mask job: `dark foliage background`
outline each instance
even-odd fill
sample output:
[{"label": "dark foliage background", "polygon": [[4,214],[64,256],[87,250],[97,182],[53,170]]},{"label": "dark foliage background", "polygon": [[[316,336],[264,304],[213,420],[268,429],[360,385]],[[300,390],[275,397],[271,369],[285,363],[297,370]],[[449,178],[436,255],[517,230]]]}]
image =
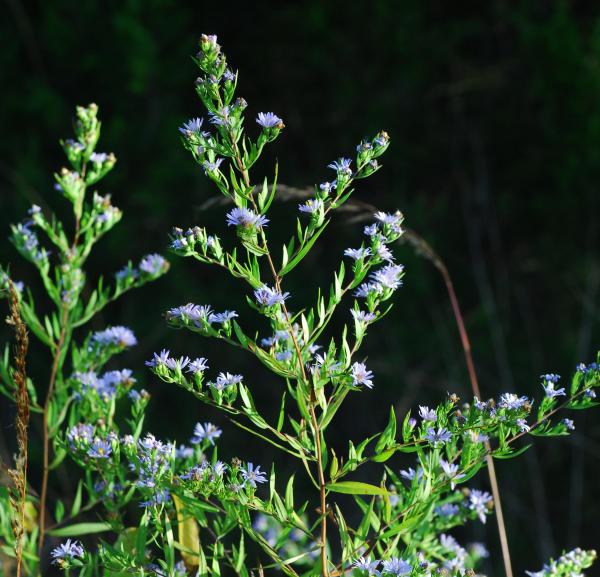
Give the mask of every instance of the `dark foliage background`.
[{"label": "dark foliage background", "polygon": [[[198,207],[216,192],[179,143],[178,126],[189,117],[203,114],[192,87],[197,72],[190,58],[201,32],[216,33],[240,76],[239,91],[250,103],[249,114],[272,109],[285,120],[287,129],[259,168],[269,174],[275,157],[281,161],[280,181],[293,186],[315,185],[327,176],[326,163],[352,150],[361,137],[385,127],[393,138],[381,172],[359,186],[356,197],[388,210],[401,208],[409,225],[435,246],[453,274],[473,343],[476,364],[486,397],[510,390],[540,398],[539,374],[546,371],[570,375],[577,361],[591,361],[600,342],[598,236],[600,156],[600,8],[597,3],[544,1],[434,2],[383,0],[372,2],[270,2],[237,4],[160,0],[9,2],[2,8],[0,183],[0,226],[6,235],[9,223],[19,221],[31,203],[64,208],[52,187],[52,172],[64,163],[57,140],[70,135],[73,106],[97,101],[104,121],[101,149],[114,151],[120,162],[102,187],[126,213],[123,222],[102,244],[102,253],[92,261],[92,272],[118,269],[127,259],[165,248],[170,227],[206,223],[224,232],[222,207],[203,212]],[[405,284],[384,327],[374,330],[365,349],[377,378],[374,392],[355,396],[333,430],[338,448],[346,438],[361,439],[383,425],[390,402],[403,412],[420,401],[437,402],[449,391],[469,396],[465,365],[444,286],[437,272],[405,245],[399,259],[407,265]],[[269,466],[274,457],[285,468],[285,459],[254,442],[248,444],[222,417],[190,401],[186,395],[152,379],[142,363],[163,345],[178,353],[207,355],[213,369],[239,370],[268,405],[282,385],[235,351],[221,351],[211,342],[167,330],[160,316],[166,308],[190,301],[230,307],[244,296],[222,273],[173,258],[169,276],[110,307],[101,322],[131,325],[142,343],[125,358],[154,396],[148,428],[183,442],[197,420],[212,420],[226,428],[221,450]],[[539,440],[523,458],[498,464],[516,573],[541,566],[544,559],[574,545],[598,547],[597,521],[600,507],[596,478],[600,456],[600,413],[577,415],[577,431],[569,439]],[[344,247],[356,245],[362,230],[339,216],[308,264],[289,281],[295,308],[303,305],[326,283]],[[0,262],[11,264],[15,278],[33,282],[32,269],[18,260],[9,242],[0,243]],[[283,239],[294,218],[290,205],[275,208],[271,234]],[[2,452],[13,447],[12,411],[2,402]],[[468,531],[467,538],[485,539],[496,552],[497,532],[493,521]],[[31,372],[43,374],[45,361],[33,350]],[[498,554],[487,570],[500,575]]]}]

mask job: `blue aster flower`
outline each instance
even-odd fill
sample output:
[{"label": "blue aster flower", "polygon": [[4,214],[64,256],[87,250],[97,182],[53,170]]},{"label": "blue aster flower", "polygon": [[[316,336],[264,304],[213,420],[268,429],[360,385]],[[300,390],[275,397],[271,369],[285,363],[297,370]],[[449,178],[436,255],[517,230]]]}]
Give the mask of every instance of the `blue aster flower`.
[{"label": "blue aster flower", "polygon": [[368,576],[376,575],[380,574],[378,573],[377,568],[380,562],[379,560],[371,560],[362,556],[355,560],[352,565],[355,568],[364,571],[366,571]]},{"label": "blue aster flower", "polygon": [[375,223],[371,225],[369,225],[364,227],[364,231],[363,231],[366,236],[373,236],[379,233],[379,229],[377,224]]},{"label": "blue aster flower", "polygon": [[574,430],[575,428],[574,421],[571,419],[566,418],[562,420],[562,424],[569,430]]},{"label": "blue aster flower", "polygon": [[112,452],[112,446],[110,442],[105,439],[95,438],[87,452],[88,456],[92,458],[99,459],[108,459]]},{"label": "blue aster flower", "polygon": [[259,112],[256,119],[257,124],[258,124],[264,128],[272,128],[276,127],[280,128],[283,127],[283,122],[278,116],[271,112]]},{"label": "blue aster flower", "polygon": [[362,248],[355,249],[349,248],[344,250],[344,255],[349,257],[355,260],[363,259],[371,254],[370,248],[366,248],[360,247]]},{"label": "blue aster flower", "polygon": [[99,164],[103,164],[108,158],[108,154],[104,153],[99,153],[95,152],[90,155],[90,160],[92,163]]},{"label": "blue aster flower", "polygon": [[498,407],[508,409],[514,410],[522,408],[525,404],[529,403],[529,399],[525,396],[519,397],[515,394],[511,393],[505,393],[501,395],[498,403]]},{"label": "blue aster flower", "polygon": [[214,172],[218,171],[220,166],[222,163],[224,159],[222,158],[216,158],[214,162],[213,162],[206,160],[202,163],[202,166],[204,170],[205,174],[213,173]]},{"label": "blue aster flower", "polygon": [[136,379],[132,375],[132,370],[128,369],[109,371],[103,374],[101,378],[98,381],[98,392],[101,396],[110,397],[115,395],[118,387],[122,385],[130,386],[136,383]]},{"label": "blue aster flower", "polygon": [[319,189],[325,194],[328,194],[335,190],[337,185],[336,181],[332,182],[324,182],[319,185]]},{"label": "blue aster flower", "polygon": [[326,166],[342,174],[351,175],[352,171],[350,167],[351,163],[351,159],[345,158],[340,158]]},{"label": "blue aster flower", "polygon": [[277,290],[266,285],[263,286],[255,290],[254,293],[255,298],[258,304],[264,306],[273,306],[279,304],[283,304],[286,299],[290,296],[288,292],[282,293]]},{"label": "blue aster flower", "polygon": [[449,503],[445,503],[445,504],[435,507],[434,512],[441,517],[450,517],[459,513],[460,509],[457,505]]},{"label": "blue aster flower", "polygon": [[223,477],[226,471],[228,466],[224,463],[221,461],[216,461],[213,466],[212,469],[213,475],[217,477]]},{"label": "blue aster flower", "polygon": [[276,340],[274,336],[271,337],[261,338],[261,345],[264,347],[271,347],[276,344]]},{"label": "blue aster flower", "polygon": [[298,210],[304,213],[313,214],[318,212],[322,209],[324,205],[322,199],[309,199],[304,203],[298,205]]},{"label": "blue aster flower", "polygon": [[71,541],[71,539],[68,539],[50,552],[53,559],[52,564],[63,564],[72,560],[75,558],[82,558],[85,553],[84,549],[80,542],[76,541]]},{"label": "blue aster flower", "polygon": [[221,372],[218,376],[215,383],[212,384],[212,387],[216,389],[221,391],[230,386],[241,383],[243,379],[243,376],[238,374],[236,375],[229,373],[225,373]]},{"label": "blue aster flower", "polygon": [[226,81],[232,82],[235,80],[236,76],[234,72],[227,68],[223,74],[223,79]]},{"label": "blue aster flower", "polygon": [[277,343],[282,342],[286,342],[291,341],[291,337],[289,331],[285,329],[275,330],[274,336],[275,340]]},{"label": "blue aster flower", "polygon": [[412,482],[416,477],[417,481],[421,479],[423,475],[423,471],[421,467],[418,467],[416,470],[410,467],[408,469],[400,471],[400,476]]},{"label": "blue aster flower", "polygon": [[555,381],[547,380],[543,386],[545,393],[546,397],[550,398],[554,398],[560,396],[566,396],[565,389],[561,387],[562,388],[556,389],[555,386]]},{"label": "blue aster flower", "polygon": [[247,228],[256,228],[265,226],[270,221],[263,215],[258,215],[251,210],[243,207],[236,207],[226,215],[228,226],[241,226]]},{"label": "blue aster flower", "polygon": [[321,373],[327,375],[333,375],[339,372],[341,368],[341,362],[336,361],[335,357],[333,357],[325,352],[322,354],[316,354],[315,359],[315,365],[313,366],[313,370],[317,370]]},{"label": "blue aster flower", "polygon": [[226,127],[230,126],[231,122],[231,113],[232,111],[230,106],[225,106],[219,110],[215,113],[209,113],[210,121],[213,125]]},{"label": "blue aster flower", "polygon": [[428,428],[426,432],[426,438],[433,447],[438,447],[442,445],[451,440],[452,435],[449,431],[442,427],[437,429],[437,433],[433,428]]},{"label": "blue aster flower", "polygon": [[146,500],[147,501],[140,502],[140,506],[146,508],[160,505],[166,503],[170,500],[170,493],[168,489],[161,489],[152,495],[150,499]]},{"label": "blue aster flower", "polygon": [[160,353],[153,353],[153,357],[150,361],[146,361],[145,364],[150,367],[155,368],[162,365],[165,365],[169,359],[170,351],[166,349],[162,349]]},{"label": "blue aster flower", "polygon": [[212,314],[212,309],[211,305],[198,305],[191,303],[190,303],[169,309],[166,313],[167,319],[172,320],[177,319],[177,320],[198,322],[205,321],[210,322],[209,319]]},{"label": "blue aster flower", "polygon": [[194,429],[194,433],[192,438],[191,438],[190,442],[194,444],[198,444],[207,439],[211,445],[214,445],[214,440],[219,438],[223,431],[213,424],[208,422],[203,424],[197,423]]},{"label": "blue aster flower", "polygon": [[476,512],[481,522],[484,523],[486,522],[486,518],[485,513],[489,510],[488,506],[492,501],[492,496],[487,492],[474,489],[469,492],[469,508]]},{"label": "blue aster flower", "polygon": [[403,265],[388,264],[382,268],[372,273],[369,277],[377,284],[378,284],[384,288],[395,290],[401,286],[402,286],[402,281],[400,277],[404,269]]},{"label": "blue aster flower", "polygon": [[286,351],[280,351],[275,354],[275,358],[279,361],[281,362],[285,362],[289,361],[293,357],[293,353],[288,350],[284,350]]},{"label": "blue aster flower", "polygon": [[122,268],[115,273],[115,278],[119,281],[126,281],[135,279],[140,275],[137,269],[131,267],[131,264]]},{"label": "blue aster flower", "polygon": [[393,254],[389,248],[384,244],[379,244],[376,250],[377,250],[377,254],[382,260],[386,261],[391,264],[394,260],[395,258]]},{"label": "blue aster flower", "polygon": [[242,468],[241,472],[244,482],[249,484],[256,489],[258,483],[263,483],[268,482],[264,472],[261,471],[259,466],[254,467],[253,463],[249,462],[246,466],[246,469]]},{"label": "blue aster flower", "polygon": [[208,462],[205,460],[198,465],[194,466],[185,473],[179,476],[183,480],[190,480],[201,481],[207,477],[207,473],[209,468]]},{"label": "blue aster flower", "polygon": [[165,364],[169,369],[174,370],[183,370],[190,362],[190,358],[186,356],[183,356],[177,359],[173,358],[168,358]]},{"label": "blue aster flower", "polygon": [[382,286],[378,283],[368,283],[362,283],[356,290],[354,294],[356,297],[363,298],[367,298],[372,295],[380,295],[383,291]]},{"label": "blue aster flower", "polygon": [[356,147],[356,151],[359,152],[367,151],[368,150],[372,150],[373,147],[371,143],[367,141],[361,141]]},{"label": "blue aster flower", "polygon": [[426,406],[419,406],[419,414],[423,421],[437,422],[437,415],[436,411]]},{"label": "blue aster flower", "polygon": [[383,131],[381,133],[376,136],[373,142],[377,145],[379,146],[383,146],[387,145],[389,141],[389,137],[387,133]]},{"label": "blue aster flower", "polygon": [[92,441],[94,432],[94,428],[92,425],[85,423],[79,423],[70,429],[67,434],[67,439],[70,445],[73,449],[80,445],[89,445]]},{"label": "blue aster flower", "polygon": [[103,346],[110,346],[110,345],[122,347],[130,347],[137,344],[137,340],[133,332],[129,328],[122,326],[111,326],[113,327],[108,327],[104,330],[95,332],[92,336],[92,341]]},{"label": "blue aster flower", "polygon": [[354,318],[357,322],[366,324],[374,321],[378,317],[375,313],[359,310],[351,309],[351,313]]},{"label": "blue aster flower", "polygon": [[412,565],[403,559],[401,558],[393,557],[383,561],[382,566],[382,573],[399,577],[410,574],[412,571]]},{"label": "blue aster flower", "polygon": [[204,372],[208,368],[207,359],[202,357],[194,359],[188,363],[186,370],[189,373],[196,374],[200,374]]},{"label": "blue aster flower", "polygon": [[224,324],[228,322],[234,318],[238,318],[238,314],[234,311],[227,310],[221,313],[214,313],[209,316],[208,321],[209,323],[213,323]]},{"label": "blue aster flower", "polygon": [[380,211],[374,215],[377,220],[383,224],[389,226],[394,232],[398,233],[402,231],[401,226],[403,220],[403,216],[398,212],[394,214],[385,213]]},{"label": "blue aster flower", "polygon": [[351,368],[351,374],[354,386],[364,385],[369,388],[373,388],[373,380],[372,382],[373,375],[372,371],[368,370],[365,364],[359,362],[355,362]]},{"label": "blue aster flower", "polygon": [[166,260],[159,254],[155,253],[147,255],[141,260],[139,265],[139,269],[149,275],[154,276],[159,274],[165,272],[168,265]]},{"label": "blue aster flower", "polygon": [[446,476],[451,482],[451,489],[454,490],[457,481],[464,478],[466,474],[459,474],[459,466],[456,464],[448,462],[443,459],[440,459],[440,465],[443,471]]},{"label": "blue aster flower", "polygon": [[194,118],[183,124],[184,125],[178,129],[182,134],[186,135],[189,133],[201,133],[207,135],[207,133],[202,133],[203,118]]}]

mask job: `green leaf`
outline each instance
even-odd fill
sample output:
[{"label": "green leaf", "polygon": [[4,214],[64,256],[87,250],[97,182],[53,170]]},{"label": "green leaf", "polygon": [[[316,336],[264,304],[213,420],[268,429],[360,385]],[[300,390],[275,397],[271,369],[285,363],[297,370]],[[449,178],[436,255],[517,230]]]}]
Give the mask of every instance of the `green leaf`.
[{"label": "green leaf", "polygon": [[284,423],[285,417],[285,407],[286,393],[285,390],[282,396],[280,411],[277,424],[276,429],[279,433],[281,431]]},{"label": "green leaf", "polygon": [[510,459],[518,456],[525,452],[530,446],[531,448],[531,444],[529,444],[524,446],[517,450],[502,454],[494,453],[493,454],[494,459]]},{"label": "green leaf", "polygon": [[396,421],[395,412],[392,406],[390,409],[390,415],[388,424],[386,428],[383,432],[381,436],[376,445],[375,451],[377,454],[384,450],[395,442],[396,430]]},{"label": "green leaf", "polygon": [[312,247],[325,228],[329,221],[328,219],[317,231],[296,254],[291,260],[279,273],[280,276],[284,276],[293,270],[300,262]]},{"label": "green leaf", "polygon": [[388,495],[388,491],[384,488],[361,482],[351,481],[341,481],[336,483],[326,485],[326,488],[331,491],[345,494],[364,495]]},{"label": "green leaf", "polygon": [[165,529],[164,532],[166,539],[166,549],[164,546],[163,548],[165,556],[165,561],[167,562],[167,566],[169,570],[169,574],[171,573],[175,565],[174,537],[171,523],[167,514],[164,518]]},{"label": "green leaf", "polygon": [[396,452],[396,448],[391,448],[385,451],[381,452],[380,452],[370,458],[374,462],[381,463],[385,462],[391,458],[395,453]]},{"label": "green leaf", "polygon": [[56,503],[55,510],[55,518],[57,523],[60,523],[64,517],[65,509],[63,502],[59,499]]},{"label": "green leaf", "polygon": [[233,325],[234,331],[238,340],[243,347],[247,347],[248,343],[248,339],[243,332],[243,331],[239,325],[234,319],[233,321]]},{"label": "green leaf", "polygon": [[234,570],[239,574],[241,572],[245,559],[245,552],[244,533],[241,533],[240,538],[240,542],[239,549],[236,553],[235,564]]},{"label": "green leaf", "polygon": [[288,481],[286,488],[285,497],[285,503],[289,513],[294,510],[294,500],[293,489],[294,475],[292,475]]},{"label": "green leaf", "polygon": [[103,532],[112,530],[112,526],[108,523],[104,522],[85,522],[83,523],[79,523],[64,527],[47,531],[47,534],[58,537],[68,537],[84,535]]}]

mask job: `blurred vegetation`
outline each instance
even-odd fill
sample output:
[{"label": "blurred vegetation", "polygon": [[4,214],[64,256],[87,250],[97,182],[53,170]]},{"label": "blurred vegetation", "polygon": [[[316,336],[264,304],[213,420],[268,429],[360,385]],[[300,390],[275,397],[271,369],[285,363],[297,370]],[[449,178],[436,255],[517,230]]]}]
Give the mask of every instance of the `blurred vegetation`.
[{"label": "blurred vegetation", "polygon": [[[600,7],[595,3],[504,1],[445,3],[414,0],[265,2],[240,4],[161,0],[9,2],[3,8],[0,80],[3,90],[0,112],[0,225],[6,233],[32,203],[65,207],[53,188],[52,172],[64,163],[57,139],[69,134],[73,106],[94,101],[100,105],[104,145],[120,159],[104,188],[126,215],[104,246],[104,257],[92,264],[99,271],[113,270],[149,251],[164,250],[170,227],[206,223],[224,233],[223,208],[200,211],[201,203],[217,193],[179,143],[178,125],[202,112],[193,90],[196,69],[190,58],[201,32],[216,33],[232,64],[240,69],[240,93],[248,100],[250,115],[271,109],[284,119],[287,129],[269,154],[280,161],[280,181],[293,186],[313,185],[331,176],[324,165],[341,154],[350,153],[363,136],[385,127],[393,139],[381,172],[357,189],[356,197],[386,210],[401,208],[408,224],[436,248],[450,269],[463,307],[483,391],[488,397],[508,390],[540,398],[539,374],[546,371],[569,375],[578,361],[590,362],[600,342],[599,184],[600,170]],[[444,285],[437,272],[407,246],[401,251],[408,275],[384,330],[373,332],[366,347],[377,388],[350,401],[346,420],[338,420],[339,439],[363,437],[385,421],[389,402],[405,410],[421,402],[438,400],[449,391],[469,396],[464,362]],[[520,460],[499,465],[516,575],[568,547],[597,547],[597,521],[600,509],[595,472],[600,462],[600,416],[592,412],[586,420],[576,414],[577,434],[550,449],[542,439]],[[190,301],[230,307],[244,295],[222,273],[172,258],[173,270],[166,278],[106,311],[104,322],[131,325],[142,342],[126,359],[155,398],[150,430],[183,442],[197,420],[221,419],[150,376],[142,364],[156,348],[209,357],[212,369],[241,371],[265,400],[279,383],[264,380],[265,373],[238,352],[219,350],[213,343],[167,330],[161,317],[166,308]],[[301,307],[328,278],[344,247],[357,245],[362,230],[339,217],[309,264],[291,280],[292,306]],[[270,467],[270,451],[239,444],[240,432],[227,425],[222,449]],[[16,279],[33,282],[32,269],[19,261],[9,242],[0,243],[0,262],[10,263]],[[294,223],[295,204],[275,207],[271,226],[282,234]],[[12,409],[2,403],[2,452],[13,451]],[[478,527],[467,537],[497,543],[495,523]],[[273,167],[266,163],[258,167],[270,176]]]}]

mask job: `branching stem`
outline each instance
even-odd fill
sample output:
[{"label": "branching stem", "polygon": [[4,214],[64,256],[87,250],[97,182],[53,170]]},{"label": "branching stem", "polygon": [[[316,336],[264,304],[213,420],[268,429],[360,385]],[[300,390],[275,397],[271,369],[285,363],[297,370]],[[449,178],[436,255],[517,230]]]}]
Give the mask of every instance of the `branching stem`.
[{"label": "branching stem", "polygon": [[[329,577],[327,550],[327,516],[326,485],[322,458],[321,431],[315,409],[317,402],[314,388],[311,384],[309,408],[315,446],[320,499],[321,531],[320,556],[321,564],[321,570],[323,577]],[[282,308],[290,336],[297,356],[303,382],[308,385],[308,381],[300,347],[296,338],[286,305],[282,302]],[[277,291],[282,295],[281,278],[276,269],[269,250],[264,232],[261,226],[260,232],[267,259]],[[237,167],[241,174],[246,188],[251,189],[249,174],[243,164],[237,143],[231,138],[233,146]],[[256,213],[259,213],[252,192],[249,198]]]}]

